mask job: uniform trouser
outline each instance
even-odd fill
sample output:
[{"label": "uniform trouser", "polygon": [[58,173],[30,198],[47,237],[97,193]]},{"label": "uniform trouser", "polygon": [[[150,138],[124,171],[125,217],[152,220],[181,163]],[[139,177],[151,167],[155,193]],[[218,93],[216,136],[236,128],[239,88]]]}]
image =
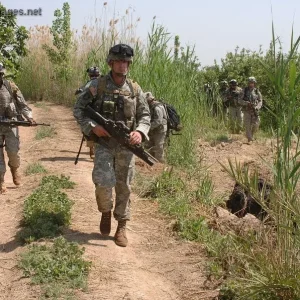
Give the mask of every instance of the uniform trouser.
[{"label": "uniform trouser", "polygon": [[234,132],[238,132],[242,129],[243,115],[240,105],[235,107],[231,106],[229,108],[229,125],[230,129]]},{"label": "uniform trouser", "polygon": [[94,167],[92,175],[95,186],[95,194],[99,212],[109,212],[113,207],[112,189],[115,187],[115,191],[116,197],[115,201],[114,216],[117,221],[125,220],[130,220],[130,195],[131,189],[130,185],[134,175],[134,155],[128,150],[118,146],[116,148],[110,149],[104,146],[95,143],[95,152]]},{"label": "uniform trouser", "polygon": [[164,146],[167,132],[165,131],[159,131],[154,130],[154,131],[149,133],[149,140],[147,144],[147,148],[149,149],[149,153],[155,157],[158,161],[163,163],[164,161]]},{"label": "uniform trouser", "polygon": [[92,148],[93,146],[94,148],[94,142],[95,141],[86,139],[86,147]]},{"label": "uniform trouser", "polygon": [[20,144],[18,130],[18,128],[2,127],[0,127],[0,180],[4,180],[4,175],[6,171],[6,166],[4,156],[4,143],[7,154],[8,158],[8,166],[12,168],[18,168],[20,165],[20,158],[19,154]]},{"label": "uniform trouser", "polygon": [[259,116],[254,114],[252,111],[244,111],[244,122],[247,140],[252,142],[254,133],[258,130],[260,121]]}]

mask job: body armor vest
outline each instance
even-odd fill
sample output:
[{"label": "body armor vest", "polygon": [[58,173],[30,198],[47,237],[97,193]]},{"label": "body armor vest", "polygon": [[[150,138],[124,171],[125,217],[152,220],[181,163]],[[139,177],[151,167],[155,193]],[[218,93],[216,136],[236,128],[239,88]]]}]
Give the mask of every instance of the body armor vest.
[{"label": "body armor vest", "polygon": [[131,90],[121,90],[119,89],[111,90],[107,88],[107,81],[106,77],[100,77],[98,83],[98,87],[96,99],[94,100],[93,107],[94,109],[106,118],[115,121],[121,121],[132,130],[136,129],[135,128],[136,102],[136,94],[130,86],[131,84],[129,80],[126,81],[130,89]]},{"label": "body armor vest", "polygon": [[11,95],[9,91],[4,84],[3,84],[0,89],[0,118],[9,118],[9,119],[13,118],[17,116],[17,111],[13,100]]}]

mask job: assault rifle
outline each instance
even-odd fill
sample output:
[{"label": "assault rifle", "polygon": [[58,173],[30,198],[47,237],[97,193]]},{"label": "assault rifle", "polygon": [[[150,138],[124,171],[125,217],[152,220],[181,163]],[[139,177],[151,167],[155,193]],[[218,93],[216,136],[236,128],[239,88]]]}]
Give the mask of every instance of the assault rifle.
[{"label": "assault rifle", "polygon": [[[138,157],[144,161],[151,166],[158,161],[154,157],[145,150],[141,144],[136,145],[132,145],[129,143],[131,130],[123,122],[119,121],[113,121],[105,118],[100,114],[93,109],[89,104],[85,108],[86,117],[87,116],[93,120],[98,124],[104,127],[104,128],[117,143],[126,148]],[[108,147],[108,144],[99,137],[95,137],[95,142],[103,144]]]},{"label": "assault rifle", "polygon": [[50,124],[42,123],[32,123],[29,121],[22,121],[7,119],[0,119],[0,126],[8,126],[6,127],[15,126],[33,127],[38,126],[50,126]]}]

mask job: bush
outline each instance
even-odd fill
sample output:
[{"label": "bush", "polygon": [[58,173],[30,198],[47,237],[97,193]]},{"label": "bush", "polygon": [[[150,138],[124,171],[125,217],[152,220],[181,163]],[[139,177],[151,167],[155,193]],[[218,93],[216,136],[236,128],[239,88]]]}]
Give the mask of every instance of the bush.
[{"label": "bush", "polygon": [[74,183],[64,176],[59,177],[51,175],[43,177],[41,185],[24,201],[23,223],[24,229],[19,232],[18,235],[21,240],[28,242],[41,238],[48,237],[53,237],[61,232],[61,227],[70,224],[72,202],[65,193],[58,190],[61,188],[73,188]]},{"label": "bush", "polygon": [[[85,261],[82,257],[84,253],[84,248],[79,248],[78,244],[73,242],[69,243],[64,238],[60,237],[55,239],[52,245],[39,245],[35,244],[31,245],[27,251],[21,255],[21,259],[19,263],[19,266],[23,271],[25,277],[30,277],[34,284],[40,284],[46,289],[46,297],[48,298],[56,294],[66,294],[70,288],[85,288],[88,273],[91,266],[91,262]],[[59,287],[63,287],[63,289],[59,289]]]}]

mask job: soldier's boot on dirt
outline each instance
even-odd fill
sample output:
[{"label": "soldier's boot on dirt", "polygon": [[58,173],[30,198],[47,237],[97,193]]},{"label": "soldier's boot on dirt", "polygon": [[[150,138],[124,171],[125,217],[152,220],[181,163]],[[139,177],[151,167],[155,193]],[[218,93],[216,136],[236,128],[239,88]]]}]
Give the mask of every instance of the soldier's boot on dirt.
[{"label": "soldier's boot on dirt", "polygon": [[123,247],[126,247],[128,243],[128,240],[126,236],[126,220],[124,221],[120,221],[118,222],[118,226],[114,238],[115,236],[115,241],[116,245]]},{"label": "soldier's boot on dirt", "polygon": [[21,175],[19,169],[20,168],[16,168],[12,167],[11,168],[10,167],[13,179],[14,184],[17,186],[21,185]]},{"label": "soldier's boot on dirt", "polygon": [[102,213],[100,224],[100,231],[102,235],[107,236],[110,234],[111,228],[111,211],[107,212]]},{"label": "soldier's boot on dirt", "polygon": [[4,180],[4,174],[0,174],[0,194],[3,194],[7,191],[6,186]]},{"label": "soldier's boot on dirt", "polygon": [[89,153],[90,151],[90,158],[93,159],[95,158],[94,146],[91,146],[90,149]]}]

